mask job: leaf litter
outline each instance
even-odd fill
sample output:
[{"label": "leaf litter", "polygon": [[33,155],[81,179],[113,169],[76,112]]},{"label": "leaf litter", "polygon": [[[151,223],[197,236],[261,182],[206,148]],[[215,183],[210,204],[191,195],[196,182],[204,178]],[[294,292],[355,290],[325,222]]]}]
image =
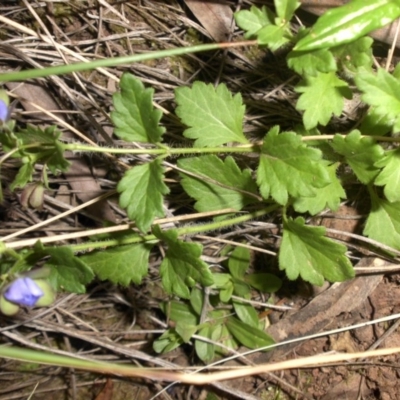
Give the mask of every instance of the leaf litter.
[{"label": "leaf litter", "polygon": [[[173,90],[197,79],[207,83],[224,82],[233,93],[240,93],[246,105],[244,130],[247,136],[256,139],[271,126],[279,125],[285,129],[301,121],[295,107],[291,72],[284,67],[283,59],[261,51],[250,49],[160,60],[71,76],[55,77],[34,88],[24,82],[21,91],[9,84],[17,96],[16,110],[21,123],[59,124],[66,140],[82,140],[71,134],[70,124],[97,144],[110,143],[120,147],[122,141],[111,139],[111,124],[103,111],[110,112],[115,85],[122,73],[128,71],[141,78],[146,85],[155,89],[153,101],[167,112],[163,120],[169,143],[182,142],[181,127],[167,111],[172,109]],[[135,1],[128,3],[99,2],[99,9],[91,1],[63,4],[44,3],[33,10],[25,5],[11,3],[0,6],[0,15],[12,15],[12,20],[35,32],[37,23],[45,25],[52,38],[46,33],[26,41],[20,26],[2,22],[5,34],[0,48],[2,72],[21,64],[35,67],[39,63],[55,63],[72,62],[97,56],[106,57],[187,45],[202,41],[210,35],[178,2],[147,1],[144,8]],[[50,310],[21,313],[17,320],[1,319],[1,343],[15,342],[30,347],[35,345],[89,356],[93,359],[116,361],[137,360],[142,364],[169,368],[186,367],[196,363],[191,352],[177,349],[163,357],[155,356],[150,344],[166,327],[157,306],[166,298],[157,280],[161,260],[158,253],[141,249],[150,260],[149,275],[142,285],[120,288],[110,283],[94,283],[85,295],[63,295]],[[383,363],[360,364],[286,372],[284,378],[271,374],[195,389],[178,385],[161,394],[166,398],[203,397],[215,390],[220,398],[276,398],[317,397],[325,399],[362,393],[365,398],[397,398],[396,371]],[[65,373],[60,368],[15,363],[1,359],[4,383],[0,387],[0,398],[42,398],[43,394],[51,398],[88,398],[112,390],[112,399],[124,398],[134,392],[134,399],[148,399],[166,387],[162,384],[114,379],[112,389],[108,382],[85,372]],[[55,196],[46,195],[43,211],[35,213],[22,209],[13,193],[6,192],[2,212],[2,235],[7,235],[73,208],[77,198],[84,202],[116,187],[112,174],[120,174],[120,162],[142,161],[140,156],[117,160],[107,157],[70,155],[74,170],[51,181]],[[274,295],[274,299],[303,310],[314,305],[321,312],[321,300],[325,295],[331,318],[322,326],[332,328],[398,312],[396,300],[398,275],[383,278],[356,278],[369,285],[352,308],[341,306],[338,296],[331,298],[329,289],[315,297],[314,288],[300,283],[287,284],[285,290]],[[110,202],[102,201],[74,215],[66,215],[63,219],[19,238],[32,238],[88,229],[101,220],[118,221],[126,217],[112,197]],[[251,245],[276,249],[280,242],[279,215],[270,215],[267,221],[251,222],[237,227],[234,232],[214,232],[214,241],[199,240],[211,261],[221,246],[217,239],[238,239],[243,233]],[[295,350],[298,356],[305,356],[332,349],[343,350],[340,337],[331,336],[307,341]],[[369,327],[347,334],[344,340],[352,342],[344,349],[367,349],[384,330],[380,326],[378,334]],[[274,312],[267,317],[274,323],[291,321],[293,327],[306,323],[300,313]],[[172,217],[189,206],[188,201],[180,198],[180,194],[173,191],[167,213]],[[346,216],[332,214],[326,218],[336,221],[334,230],[345,230]],[[260,264],[273,262],[266,255],[254,254],[251,263],[255,272]],[[374,256],[374,249],[355,245],[354,256]],[[16,168],[10,160],[2,169],[2,179],[9,180]],[[57,200],[57,191],[68,186],[68,202]],[[311,333],[322,329],[315,320],[309,325]],[[399,337],[394,334],[387,339],[393,346],[398,345]],[[248,356],[244,363],[261,362],[260,357]],[[298,337],[302,330],[285,333]],[[266,301],[253,292],[254,300]],[[342,303],[351,303],[351,293]],[[332,103],[335,112],[342,106]],[[236,3],[226,3],[232,11]],[[237,132],[238,138],[244,137],[242,132]],[[285,357],[294,358],[293,351]],[[371,84],[366,76],[364,85]],[[236,192],[240,202],[244,197]],[[275,330],[273,324],[266,332]],[[382,186],[387,183],[382,175]],[[273,234],[265,237],[266,230]],[[356,374],[363,367],[363,374]]]}]

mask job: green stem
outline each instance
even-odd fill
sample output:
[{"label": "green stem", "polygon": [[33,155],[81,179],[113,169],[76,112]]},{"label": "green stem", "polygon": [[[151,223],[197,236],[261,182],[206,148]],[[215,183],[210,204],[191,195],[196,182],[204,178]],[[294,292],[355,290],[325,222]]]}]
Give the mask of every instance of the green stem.
[{"label": "green stem", "polygon": [[[281,207],[280,205],[275,204],[268,207],[247,214],[221,221],[213,222],[178,228],[176,230],[179,236],[193,234],[222,229],[226,227],[238,224],[257,218],[261,217]],[[91,242],[73,245],[69,247],[75,252],[84,251],[84,250],[110,247],[114,246],[132,244],[144,242],[149,242],[158,241],[158,238],[152,234],[148,234],[150,235],[129,237],[122,239],[112,239],[95,242]]]},{"label": "green stem", "polygon": [[45,145],[47,144],[39,143],[30,143],[32,144],[23,145],[19,147],[17,147],[9,151],[3,155],[4,156],[0,158],[0,165],[1,165],[9,158],[15,153],[23,151],[23,150],[39,148],[43,150],[47,148],[51,149],[53,147],[47,146]]},{"label": "green stem", "polygon": [[257,41],[243,41],[245,42],[227,43],[218,43],[198,45],[189,47],[177,48],[151,52],[143,54],[138,54],[120,57],[102,59],[88,62],[83,62],[57,66],[40,69],[36,69],[0,74],[0,82],[19,81],[35,78],[44,77],[52,75],[59,75],[82,71],[92,70],[96,68],[113,67],[124,64],[128,64],[167,57],[183,55],[187,54],[221,49],[231,47],[237,47],[253,45],[257,44]]},{"label": "green stem", "polygon": [[[79,143],[63,144],[65,150],[88,152],[106,153],[113,154],[137,154],[160,155],[169,156],[167,155],[194,154],[223,153],[260,153],[261,142],[259,143],[245,144],[232,147],[222,146],[224,147],[215,147],[199,148],[195,147],[185,148],[171,148],[164,145],[157,148],[143,148],[139,149],[104,147],[95,147],[91,145],[84,144]],[[306,136],[302,137],[302,141],[319,140],[331,140],[337,135],[321,135],[319,136]],[[377,141],[396,142],[400,142],[400,138],[373,136],[361,136],[364,137],[369,137]],[[344,137],[347,135],[341,135]]]},{"label": "green stem", "polygon": [[187,154],[221,153],[242,153],[259,152],[258,146],[255,146],[251,144],[241,146],[229,147],[226,146],[222,147],[194,148],[196,147],[186,148],[171,148],[167,147],[163,148],[147,148],[137,149],[123,148],[101,147],[94,147],[90,145],[75,143],[72,144],[63,144],[64,150],[77,151],[82,151],[115,154],[139,154],[158,155]]}]

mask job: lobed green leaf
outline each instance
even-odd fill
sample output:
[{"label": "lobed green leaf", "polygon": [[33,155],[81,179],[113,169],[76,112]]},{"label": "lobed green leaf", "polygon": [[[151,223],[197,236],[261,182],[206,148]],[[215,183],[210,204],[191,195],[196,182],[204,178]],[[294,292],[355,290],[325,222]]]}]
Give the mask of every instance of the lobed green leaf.
[{"label": "lobed green leaf", "polygon": [[117,191],[121,194],[119,202],[121,207],[126,208],[129,218],[135,221],[138,228],[143,232],[147,231],[155,218],[164,216],[163,205],[163,195],[169,194],[169,188],[163,183],[164,171],[161,165],[161,160],[156,160],[132,168],[126,172],[117,187]]},{"label": "lobed green leaf", "polygon": [[94,277],[93,271],[91,269],[81,258],[77,257],[69,247],[58,247],[56,248],[47,248],[44,250],[46,254],[50,256],[50,259],[45,263],[44,267],[50,268],[50,272],[49,281],[56,290],[64,290],[75,293],[86,293],[86,286]]},{"label": "lobed green leaf", "polygon": [[210,84],[196,81],[191,87],[178,87],[175,92],[175,98],[178,105],[176,112],[184,124],[190,127],[184,131],[184,136],[191,139],[195,139],[194,147],[208,147],[219,146],[230,142],[249,143],[243,132],[243,123],[245,108],[242,102],[242,98],[239,93],[233,96],[224,84],[220,84],[216,89]]},{"label": "lobed green leaf", "polygon": [[289,27],[288,23],[284,23],[277,25],[268,25],[260,29],[257,33],[257,38],[259,45],[266,45],[273,52],[289,42],[291,38]]},{"label": "lobed green leaf", "polygon": [[246,205],[257,202],[250,194],[257,194],[257,186],[252,178],[250,169],[240,170],[233,158],[229,156],[224,160],[215,155],[204,155],[204,156],[182,159],[178,161],[178,166],[196,176],[192,176],[181,172],[182,179],[181,183],[186,193],[196,200],[195,209],[200,212],[232,208],[239,211]]},{"label": "lobed green leaf", "polygon": [[296,9],[300,7],[301,3],[299,1],[295,0],[274,0],[275,7],[278,17],[286,21],[290,21],[293,16]]},{"label": "lobed green leaf", "polygon": [[153,228],[153,233],[160,239],[166,242],[168,246],[164,259],[160,267],[160,273],[163,285],[167,293],[171,294],[175,294],[182,298],[190,299],[190,292],[189,288],[194,286],[194,283],[197,282],[204,286],[211,286],[214,282],[213,276],[209,269],[208,265],[200,259],[202,252],[202,246],[197,243],[188,243],[178,239],[177,231],[173,230],[163,231],[157,226]]},{"label": "lobed green leaf", "polygon": [[370,213],[367,219],[363,233],[372,239],[389,246],[400,251],[400,201],[390,202],[384,199],[381,199],[370,190],[372,206]]},{"label": "lobed green leaf", "polygon": [[374,165],[379,168],[383,168],[376,178],[374,184],[378,186],[384,186],[384,193],[387,199],[392,203],[400,201],[400,149],[392,150],[386,152],[385,156],[378,160]]},{"label": "lobed green leaf", "polygon": [[352,94],[346,82],[338,78],[332,71],[328,73],[319,73],[315,76],[308,76],[299,84],[295,87],[295,91],[301,93],[296,105],[296,110],[304,110],[303,120],[305,128],[309,130],[320,124],[324,126],[327,125],[333,115],[338,116],[342,113],[344,102],[344,98],[351,98]]},{"label": "lobed green leaf", "polygon": [[265,6],[259,8],[255,6],[251,6],[250,10],[242,10],[234,14],[235,20],[237,24],[241,29],[245,30],[245,38],[248,39],[254,37],[259,30],[265,26],[273,24],[275,16],[270,9]]},{"label": "lobed green leaf", "polygon": [[148,269],[148,260],[150,251],[153,245],[148,243],[136,243],[107,249],[107,251],[102,250],[94,251],[89,254],[81,256],[81,260],[85,262],[101,280],[108,280],[116,284],[127,286],[131,283],[140,284],[143,278],[147,275]]},{"label": "lobed green leaf", "polygon": [[336,173],[339,163],[328,165],[330,163],[325,162],[331,181],[328,185],[322,188],[316,188],[314,196],[308,197],[302,197],[295,199],[293,206],[296,211],[303,213],[308,212],[312,215],[315,215],[327,208],[327,207],[333,211],[337,211],[340,205],[341,199],[346,199],[346,193],[343,188],[340,180],[337,178]]},{"label": "lobed green leaf", "polygon": [[306,52],[300,52],[292,51],[288,54],[287,59],[288,66],[300,75],[306,76],[310,76],[315,77],[319,72],[324,73],[335,72],[337,69],[336,61],[331,51],[324,49],[314,51]]},{"label": "lobed green leaf", "polygon": [[316,195],[316,189],[326,186],[331,182],[327,168],[321,161],[322,153],[317,149],[309,147],[301,141],[301,136],[297,135],[293,132],[284,132],[279,135],[279,128],[275,127],[269,131],[264,140],[261,151],[260,162],[257,172],[257,182],[259,185],[262,196],[266,199],[271,195],[277,203],[284,205],[287,204],[289,195],[295,198],[304,196],[308,197]]},{"label": "lobed green leaf", "polygon": [[302,217],[298,217],[294,220],[290,219],[284,219],[284,228],[282,241],[279,253],[279,265],[281,270],[285,270],[286,274],[289,279],[294,280],[301,276],[301,278],[315,285],[322,285],[326,279],[332,282],[338,282],[354,277],[354,271],[350,261],[346,256],[346,246],[335,242],[325,236],[325,228],[306,226],[305,221]]},{"label": "lobed green leaf", "polygon": [[340,46],[333,48],[332,51],[338,62],[346,73],[356,74],[361,71],[370,71],[373,64],[373,58],[372,49],[373,39],[369,37],[363,37],[353,42]]},{"label": "lobed green leaf", "polygon": [[110,114],[115,128],[114,133],[120,138],[126,141],[136,142],[159,143],[165,129],[159,125],[160,120],[162,116],[162,112],[153,108],[153,97],[154,89],[150,88],[146,89],[140,80],[131,74],[126,73],[122,75],[120,82],[120,92],[113,94],[113,99],[114,111]]},{"label": "lobed green leaf", "polygon": [[367,184],[373,181],[379,172],[379,168],[375,166],[375,163],[381,159],[384,153],[382,147],[376,143],[374,139],[370,137],[361,137],[359,130],[354,130],[345,136],[337,135],[336,134],[331,144],[332,148],[338,153],[345,157],[346,161],[350,166],[357,177],[362,183]]},{"label": "lobed green leaf", "polygon": [[371,72],[364,71],[356,75],[355,82],[358,88],[363,92],[362,96],[362,100],[374,107],[375,113],[383,117],[391,122],[393,131],[400,131],[400,81],[382,68],[379,68],[376,74]]}]

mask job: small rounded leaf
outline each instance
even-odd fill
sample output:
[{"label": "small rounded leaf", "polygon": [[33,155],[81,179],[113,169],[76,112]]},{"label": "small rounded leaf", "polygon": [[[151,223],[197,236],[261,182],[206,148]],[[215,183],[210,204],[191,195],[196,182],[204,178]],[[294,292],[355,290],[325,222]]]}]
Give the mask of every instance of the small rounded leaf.
[{"label": "small rounded leaf", "polygon": [[17,304],[21,306],[29,306],[31,307],[35,305],[39,298],[43,296],[44,294],[42,290],[31,278],[27,277],[21,277],[12,282],[7,288],[4,293],[4,298],[10,302]]},{"label": "small rounded leaf", "polygon": [[20,307],[16,304],[12,303],[7,300],[2,296],[0,296],[0,312],[5,315],[8,316],[12,316],[16,314],[18,312]]},{"label": "small rounded leaf", "polygon": [[53,289],[50,285],[46,280],[38,279],[39,280],[35,280],[35,282],[43,292],[43,296],[39,298],[35,305],[37,307],[47,307],[54,303],[55,298],[55,294]]}]

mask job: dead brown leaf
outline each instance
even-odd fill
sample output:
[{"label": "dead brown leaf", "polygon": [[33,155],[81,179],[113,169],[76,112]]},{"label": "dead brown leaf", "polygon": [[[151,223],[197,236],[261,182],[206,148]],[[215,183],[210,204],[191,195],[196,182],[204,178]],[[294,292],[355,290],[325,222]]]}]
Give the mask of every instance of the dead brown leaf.
[{"label": "dead brown leaf", "polygon": [[201,24],[215,41],[222,42],[227,40],[231,32],[233,13],[229,6],[220,2],[210,1],[185,0],[185,2],[188,7]]}]

